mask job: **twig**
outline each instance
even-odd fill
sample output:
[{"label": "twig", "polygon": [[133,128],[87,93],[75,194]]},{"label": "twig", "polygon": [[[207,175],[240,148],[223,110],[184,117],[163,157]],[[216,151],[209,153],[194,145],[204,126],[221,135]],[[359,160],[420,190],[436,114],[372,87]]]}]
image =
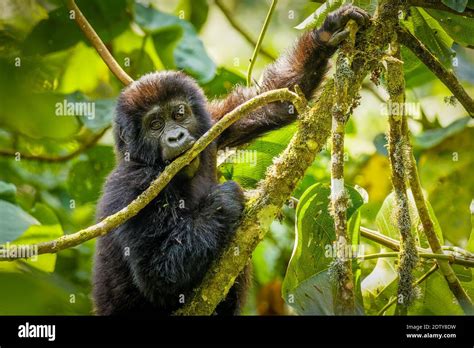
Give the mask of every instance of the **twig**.
[{"label": "twig", "polygon": [[391,179],[395,197],[394,215],[395,215],[401,239],[401,244],[400,259],[398,269],[399,277],[398,294],[399,299],[396,312],[400,315],[406,315],[408,307],[415,298],[412,285],[413,281],[413,273],[418,261],[417,250],[414,236],[412,234],[406,183],[406,172],[403,153],[404,149],[402,130],[402,119],[406,117],[404,105],[405,101],[405,84],[404,80],[403,69],[398,42],[394,40],[391,47],[393,51],[391,59],[387,59],[387,87],[390,97],[390,101],[391,105],[397,105],[398,112],[394,112],[394,108],[389,107],[389,127],[388,148],[391,171]]},{"label": "twig", "polygon": [[278,0],[272,0],[269,10],[266,17],[262,28],[256,44],[251,58],[247,73],[247,86],[250,86],[251,84],[252,71],[262,44],[264,37],[269,25],[270,21]]},{"label": "twig", "polygon": [[[422,223],[423,229],[433,253],[443,255],[444,253],[440,242],[437,236],[434,228],[434,224],[430,216],[422,188],[411,143],[409,137],[409,131],[406,118],[402,124],[402,132],[406,142],[405,160],[408,166],[408,176],[418,214]],[[450,265],[447,261],[437,260],[438,264],[442,273],[446,279],[451,290],[466,314],[473,314],[474,310],[472,302]]]},{"label": "twig", "polygon": [[[425,280],[431,275],[436,272],[438,268],[438,264],[435,264],[435,265],[418,279],[413,283],[413,287],[415,287],[422,283]],[[381,309],[377,315],[381,315],[397,301],[397,297],[394,297]]]},{"label": "twig", "polygon": [[59,155],[55,156],[49,155],[35,155],[26,153],[22,153],[17,150],[12,150],[0,149],[0,156],[16,157],[18,156],[19,160],[23,159],[44,162],[53,163],[64,162],[74,158],[80,154],[86,151],[95,145],[110,128],[110,126],[105,128],[100,132],[95,135],[89,140],[87,142],[81,143],[79,147],[71,153],[64,155]]},{"label": "twig", "polygon": [[113,57],[108,50],[102,41],[93,28],[89,23],[76,4],[74,0],[68,0],[67,3],[69,10],[74,11],[74,18],[79,27],[87,38],[91,43],[106,64],[115,76],[125,85],[127,85],[133,82],[133,80],[121,67]]},{"label": "twig", "polygon": [[460,102],[468,113],[474,118],[474,100],[469,96],[452,71],[447,70],[442,64],[416,37],[406,30],[402,28],[397,28],[398,41],[408,48],[438,77]]},{"label": "twig", "polygon": [[[301,111],[302,105],[302,101],[299,95],[284,88],[263,93],[247,101],[227,114],[208,131],[195,143],[191,149],[168,165],[162,173],[151,184],[148,188],[128,205],[116,213],[109,216],[100,222],[94,225],[72,234],[64,235],[58,239],[29,246],[37,250],[37,254],[54,253],[64,249],[76,246],[86,241],[105,234],[122,224],[129,219],[134,216],[158,195],[171,180],[182,168],[188,164],[227,128],[239,119],[250,112],[262,106],[272,102],[281,101],[287,101],[292,102],[297,110]],[[3,249],[0,255],[0,261],[9,261],[21,258],[15,253],[9,253],[7,249]]]},{"label": "twig", "polygon": [[[418,254],[419,257],[427,259],[445,260],[451,263],[455,263],[467,267],[474,267],[474,260],[459,259],[455,256],[451,254],[438,254],[427,252],[420,252],[421,248],[418,248],[419,253]],[[385,252],[383,253],[379,253],[362,255],[357,257],[360,261],[372,260],[371,259],[399,257],[399,252]]]},{"label": "twig", "polygon": [[[256,47],[257,43],[247,31],[234,19],[234,15],[223,5],[222,0],[215,0],[215,5],[219,8],[233,28],[242,35],[247,42],[253,47]],[[260,47],[259,53],[263,55],[267,58],[271,60],[275,60],[277,56],[275,56],[265,49],[266,48]]]}]

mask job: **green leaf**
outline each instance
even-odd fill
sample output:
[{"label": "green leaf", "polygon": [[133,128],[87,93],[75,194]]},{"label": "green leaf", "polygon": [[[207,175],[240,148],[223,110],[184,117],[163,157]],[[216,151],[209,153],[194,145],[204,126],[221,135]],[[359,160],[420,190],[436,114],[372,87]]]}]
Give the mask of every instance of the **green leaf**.
[{"label": "green leaf", "polygon": [[15,203],[16,199],[16,194],[17,190],[15,185],[10,183],[7,183],[3,181],[0,181],[0,200],[9,201],[7,202]]},{"label": "green leaf", "polygon": [[[41,55],[66,49],[72,46],[81,40],[89,44],[89,43],[80,30],[74,20],[70,18],[70,12],[64,5],[50,12],[48,18],[38,23],[25,40],[23,45],[25,54],[30,55],[36,54]],[[102,40],[107,43],[127,28],[130,22],[130,18],[127,12],[127,0],[106,0],[96,1],[78,0],[77,4],[81,11]]]},{"label": "green leaf", "polygon": [[420,297],[408,308],[408,315],[463,315],[464,313],[450,289],[445,278],[440,271],[438,271],[428,277],[429,278],[419,285]]},{"label": "green leaf", "polygon": [[328,14],[340,7],[348,1],[345,0],[327,0],[312,14],[308,17],[301,23],[294,27],[299,30],[306,30],[319,27],[324,21]]},{"label": "green leaf", "polygon": [[427,9],[426,11],[434,18],[438,21],[438,22],[453,40],[458,43],[464,46],[470,46],[474,45],[474,18],[452,15],[447,16],[446,12],[437,10]]},{"label": "green leaf", "polygon": [[136,49],[128,53],[122,52],[116,55],[116,60],[122,62],[126,62],[123,67],[126,72],[134,79],[139,79],[143,75],[156,70],[154,63],[150,56],[146,51],[146,49]]},{"label": "green leaf", "polygon": [[453,52],[451,48],[453,41],[445,31],[441,25],[424,10],[420,8],[413,7],[410,12],[411,14],[409,20],[404,22],[404,25],[413,32],[418,39],[442,62],[444,66],[450,68],[452,62]]},{"label": "green leaf", "polygon": [[16,239],[32,225],[39,225],[39,222],[32,216],[27,213],[19,207],[3,200],[0,200],[0,244],[11,242]]},{"label": "green leaf", "polygon": [[246,147],[239,149],[226,149],[218,151],[218,164],[220,164],[220,170],[231,173],[231,179],[236,181],[246,188],[252,188],[264,177],[267,169],[273,162],[275,156],[279,155],[286,147],[295,131],[297,125],[293,124],[277,130],[272,131],[256,140]]},{"label": "green leaf", "polygon": [[441,143],[446,139],[460,132],[466,128],[471,119],[468,115],[465,117],[457,120],[452,123],[446,127],[442,128],[434,129],[427,130],[419,134],[414,137],[414,146],[418,148],[424,149],[433,147]]},{"label": "green leaf", "polygon": [[207,83],[215,76],[216,70],[215,64],[208,55],[192,24],[177,17],[157,10],[152,8],[148,8],[140,4],[135,4],[135,19],[137,23],[144,31],[152,36],[157,52],[167,69],[182,69],[189,74],[194,77],[201,83]]},{"label": "green leaf", "polygon": [[470,206],[473,198],[474,186],[474,180],[471,180],[474,164],[474,157],[472,151],[474,144],[474,128],[466,127],[460,132],[446,139],[440,144],[423,152],[418,160],[418,164],[421,180],[441,226],[445,238],[453,245],[464,246],[472,230]]},{"label": "green leaf", "polygon": [[[87,295],[82,292],[80,288],[73,284],[65,281],[57,276],[43,273],[25,266],[26,270],[22,273],[0,272],[0,307],[0,315],[89,315],[92,309],[90,301]],[[75,303],[71,303],[71,295],[75,295]]]},{"label": "green leaf", "polygon": [[207,19],[209,10],[209,6],[207,0],[180,0],[178,5],[174,12],[179,18],[184,19],[192,23],[195,29],[199,31],[205,23]]},{"label": "green leaf", "polygon": [[88,110],[92,112],[81,118],[82,123],[89,129],[96,132],[102,130],[107,127],[111,125],[113,117],[115,112],[116,100],[114,99],[110,99],[94,100],[90,99],[82,93],[77,92],[67,96],[65,99],[68,103],[86,103]]},{"label": "green leaf", "polygon": [[[396,205],[395,194],[392,192],[384,201],[376,217],[376,223],[380,232],[385,235],[395,239],[399,240],[400,236],[398,226],[398,222],[394,214]],[[419,217],[411,190],[407,190],[410,217],[411,221],[412,233],[415,237],[418,245],[424,248],[430,248],[423,230],[421,222]],[[435,232],[442,244],[444,240],[440,226],[431,206],[430,202],[427,201],[428,212],[433,222]]]},{"label": "green leaf", "polygon": [[[329,201],[330,189],[329,184],[317,183],[306,190],[301,197],[297,207],[296,218],[296,242],[283,284],[282,290],[285,301],[300,314],[334,314],[332,301],[333,291],[330,279],[329,269],[333,259],[332,247],[335,240],[334,222],[329,212],[330,199]],[[358,240],[354,233],[359,230],[360,218],[358,210],[363,205],[363,199],[355,189],[346,185],[346,189],[351,203],[347,211],[347,217],[349,221],[350,232],[356,244]],[[361,292],[359,287],[355,292]]]},{"label": "green leaf", "polygon": [[87,152],[88,160],[82,160],[75,163],[69,174],[67,182],[68,188],[72,198],[77,201],[78,204],[83,204],[89,202],[94,202],[99,198],[105,178],[114,167],[115,159],[113,148],[109,146],[98,145]]},{"label": "green leaf", "polygon": [[207,96],[211,99],[220,97],[227,94],[237,85],[245,85],[245,77],[238,73],[230,70],[223,67],[219,67],[216,74],[212,80],[202,86]]},{"label": "green leaf", "polygon": [[468,5],[468,0],[441,0],[443,4],[444,4],[454,10],[461,13],[465,10],[467,3]]}]

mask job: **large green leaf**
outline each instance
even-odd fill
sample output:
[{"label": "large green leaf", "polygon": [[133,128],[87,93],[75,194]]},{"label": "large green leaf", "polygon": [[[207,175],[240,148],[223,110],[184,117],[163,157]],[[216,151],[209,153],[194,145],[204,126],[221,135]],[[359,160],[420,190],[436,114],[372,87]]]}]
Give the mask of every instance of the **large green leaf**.
[{"label": "large green leaf", "polygon": [[469,17],[457,16],[446,16],[446,12],[431,9],[427,9],[427,11],[432,17],[436,19],[443,28],[451,37],[454,41],[464,46],[474,46],[474,19]]},{"label": "large green leaf", "polygon": [[115,159],[113,147],[100,145],[93,148],[87,152],[88,159],[86,159],[76,162],[70,171],[67,183],[71,196],[79,204],[90,202],[95,202],[100,196],[105,178],[114,167]]},{"label": "large green leaf", "polygon": [[0,315],[70,315],[87,314],[91,313],[91,304],[87,294],[83,293],[78,287],[56,276],[37,271],[28,267],[23,273],[13,272],[0,272],[0,309]]},{"label": "large green leaf", "polygon": [[[396,206],[395,195],[393,191],[385,200],[376,217],[376,223],[380,232],[385,235],[398,240],[400,237],[398,226],[398,222],[394,214]],[[407,194],[409,202],[409,211],[411,220],[412,232],[416,238],[417,244],[424,248],[430,248],[423,230],[421,222],[419,217],[417,211],[413,196],[410,190],[408,190]],[[434,224],[434,229],[441,243],[443,243],[443,237],[440,226],[431,206],[431,204],[427,201],[428,212]]]},{"label": "large green leaf", "polygon": [[202,86],[206,94],[210,98],[216,98],[225,95],[231,91],[236,85],[245,85],[245,77],[236,72],[234,72],[228,69],[223,67],[219,67],[215,76],[212,80]]},{"label": "large green leaf", "polygon": [[93,111],[91,115],[87,115],[81,118],[82,123],[89,129],[93,131],[99,131],[111,125],[112,120],[114,115],[116,103],[116,99],[109,99],[93,100],[88,98],[82,93],[77,92],[69,95],[64,99],[69,103],[87,103],[84,105],[88,105],[88,109]]},{"label": "large green leaf", "polygon": [[16,239],[32,225],[39,225],[39,222],[32,216],[19,207],[9,202],[0,199],[0,244],[11,242]]},{"label": "large green leaf", "polygon": [[[81,40],[87,41],[75,22],[70,16],[69,11],[64,5],[50,12],[48,18],[38,23],[25,40],[23,45],[25,54],[44,54],[69,48]],[[98,1],[78,0],[77,4],[99,36],[105,43],[109,42],[116,36],[126,29],[130,21],[130,17],[127,12],[127,0],[104,0]]]},{"label": "large green leaf", "polygon": [[5,181],[0,181],[0,200],[9,201],[7,202],[15,203],[15,198],[17,190],[16,191],[16,187],[14,184],[3,182]]},{"label": "large green leaf", "polygon": [[470,179],[474,170],[474,158],[472,154],[474,146],[474,128],[466,127],[461,131],[446,139],[442,143],[423,152],[420,156],[418,163],[421,181],[436,214],[446,239],[453,245],[464,247],[472,230],[470,207],[474,190],[474,181]]},{"label": "large green leaf", "polygon": [[402,23],[426,46],[446,67],[451,67],[453,54],[451,48],[453,41],[440,24],[423,9],[414,7],[410,11],[411,15],[408,20]]},{"label": "large green leaf", "polygon": [[[300,314],[333,314],[333,287],[329,270],[333,259],[332,247],[335,240],[334,222],[329,212],[330,200],[330,184],[317,183],[306,190],[299,200],[296,215],[296,239],[293,252],[283,284],[282,290],[285,301]],[[363,205],[363,199],[353,187],[345,186],[351,203],[347,211],[347,217],[349,221],[349,234],[353,236],[353,246],[357,246],[360,218],[358,209]],[[360,293],[360,288],[356,288],[356,293]]]},{"label": "large green leaf", "polygon": [[441,143],[446,139],[460,132],[466,128],[472,117],[467,116],[457,120],[452,123],[446,127],[435,129],[430,129],[418,134],[414,138],[414,145],[415,147],[424,149],[433,147]]},{"label": "large green leaf", "polygon": [[[264,177],[267,169],[273,162],[274,158],[280,154],[285,149],[296,129],[296,125],[293,124],[271,132],[261,137],[242,149],[227,149],[219,151],[218,156],[218,161],[221,170],[226,178],[234,180],[240,183],[243,187],[248,188],[255,187],[258,182]],[[238,153],[233,152],[234,150],[239,151]]]},{"label": "large green leaf", "polygon": [[441,0],[442,3],[456,11],[461,13],[465,10],[467,3],[468,5],[468,0]]},{"label": "large green leaf", "polygon": [[207,20],[209,9],[209,5],[207,0],[180,0],[179,4],[175,10],[175,13],[179,18],[184,19],[192,23],[196,30],[199,31]]},{"label": "large green leaf", "polygon": [[175,16],[162,12],[150,7],[149,8],[137,3],[135,6],[135,19],[137,23],[144,31],[152,36],[157,52],[167,69],[182,69],[194,77],[201,83],[209,82],[214,76],[216,72],[216,65],[208,55],[192,24]]}]

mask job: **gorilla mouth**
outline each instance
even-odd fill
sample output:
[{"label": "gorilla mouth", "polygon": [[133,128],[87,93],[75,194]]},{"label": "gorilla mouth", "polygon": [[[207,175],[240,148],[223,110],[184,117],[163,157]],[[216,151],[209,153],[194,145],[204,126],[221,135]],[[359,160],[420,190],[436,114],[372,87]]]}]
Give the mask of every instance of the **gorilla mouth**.
[{"label": "gorilla mouth", "polygon": [[172,155],[168,157],[165,161],[167,165],[169,164],[182,155],[186,152],[194,145],[195,141],[191,141],[190,143],[184,144],[178,148],[173,151]]}]

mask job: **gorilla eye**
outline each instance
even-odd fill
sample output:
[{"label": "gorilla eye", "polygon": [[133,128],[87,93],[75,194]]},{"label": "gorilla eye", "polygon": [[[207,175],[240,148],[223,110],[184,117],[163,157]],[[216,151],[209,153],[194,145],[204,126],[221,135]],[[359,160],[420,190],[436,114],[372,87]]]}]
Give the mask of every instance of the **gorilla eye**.
[{"label": "gorilla eye", "polygon": [[150,124],[150,129],[155,130],[160,130],[162,129],[164,125],[164,121],[161,119],[154,119]]}]

